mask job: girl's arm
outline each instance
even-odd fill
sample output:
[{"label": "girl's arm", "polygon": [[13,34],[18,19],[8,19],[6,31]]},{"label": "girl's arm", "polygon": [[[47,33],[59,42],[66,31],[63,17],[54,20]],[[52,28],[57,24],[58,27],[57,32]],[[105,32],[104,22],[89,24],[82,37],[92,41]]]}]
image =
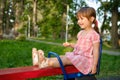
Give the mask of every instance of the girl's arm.
[{"label": "girl's arm", "polygon": [[94,43],[93,46],[93,61],[92,72],[90,73],[95,74],[97,70],[98,59],[99,57],[99,47],[100,43],[98,42],[96,43]]},{"label": "girl's arm", "polygon": [[74,46],[75,44],[67,42],[63,43],[64,48],[65,47],[69,47],[74,48]]}]

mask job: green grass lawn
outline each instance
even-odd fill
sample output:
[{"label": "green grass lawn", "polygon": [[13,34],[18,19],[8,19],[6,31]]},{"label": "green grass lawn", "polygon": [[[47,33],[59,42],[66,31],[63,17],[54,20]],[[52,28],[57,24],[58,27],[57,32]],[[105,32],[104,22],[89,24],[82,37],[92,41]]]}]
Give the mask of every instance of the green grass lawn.
[{"label": "green grass lawn", "polygon": [[[32,65],[32,59],[31,52],[33,47],[36,47],[37,49],[41,49],[45,51],[45,56],[47,56],[47,54],[50,50],[51,51],[58,53],[60,55],[64,54],[67,51],[71,51],[71,49],[69,48],[65,48],[61,46],[57,46],[43,43],[40,43],[28,41],[24,41],[8,40],[0,40],[0,66],[1,70],[3,68],[10,68],[14,67],[27,66]],[[120,75],[120,56],[115,56],[104,54],[102,55],[101,64],[101,71],[99,75],[96,76],[98,77],[114,76],[116,76]],[[61,76],[56,76],[54,77],[49,77],[49,79],[50,80],[50,78],[61,78]],[[45,77],[44,80],[47,80]],[[41,79],[43,80],[43,78]]]}]

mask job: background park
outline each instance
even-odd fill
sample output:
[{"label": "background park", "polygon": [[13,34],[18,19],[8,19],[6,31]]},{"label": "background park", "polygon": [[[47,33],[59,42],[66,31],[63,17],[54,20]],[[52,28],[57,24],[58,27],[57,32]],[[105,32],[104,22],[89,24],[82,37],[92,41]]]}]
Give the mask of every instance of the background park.
[{"label": "background park", "polygon": [[[66,41],[73,42],[77,41],[76,40],[76,36],[80,28],[77,24],[76,13],[79,8],[86,6],[91,6],[95,8],[97,13],[97,19],[99,23],[99,28],[102,40],[103,40],[103,52],[101,60],[101,67],[100,74],[95,76],[99,79],[100,78],[106,78],[119,77],[120,80],[120,1],[118,0],[62,0],[64,1],[58,0],[0,0],[0,69],[7,68],[19,67],[24,66],[31,66],[32,64],[32,59],[31,52],[33,47],[44,50],[46,56],[49,51],[52,51],[57,53],[60,55],[64,54],[68,51],[72,51],[72,49],[70,48],[63,48],[62,43]],[[62,76],[55,76],[51,77],[47,77],[39,79],[34,79],[37,80],[45,80],[62,79]]]}]

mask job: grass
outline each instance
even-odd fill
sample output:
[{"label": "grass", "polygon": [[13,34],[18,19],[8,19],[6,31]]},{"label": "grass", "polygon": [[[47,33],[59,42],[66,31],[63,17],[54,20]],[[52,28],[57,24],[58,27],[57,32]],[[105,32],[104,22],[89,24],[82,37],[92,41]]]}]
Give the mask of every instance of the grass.
[{"label": "grass", "polygon": [[11,67],[16,67],[20,66],[33,65],[31,64],[32,62],[31,58],[32,60],[31,51],[33,47],[36,47],[37,49],[41,49],[45,51],[45,55],[47,56],[47,53],[50,51],[54,51],[58,53],[61,51],[63,52],[63,47],[60,46],[59,49],[57,46],[49,45],[41,43],[27,41],[23,41],[9,40],[1,40],[0,43],[0,53],[1,51],[0,56],[0,61],[1,65],[0,63],[0,68]]},{"label": "grass", "polygon": [[103,42],[103,47],[102,45],[103,49],[111,51],[111,50],[114,51],[120,52],[120,48],[116,49],[112,49],[112,47],[110,43],[111,42]]},{"label": "grass", "polygon": [[[0,67],[1,69],[4,68],[18,67],[23,66],[27,66],[32,65],[32,62],[31,51],[33,47],[36,47],[37,49],[41,49],[45,51],[45,56],[47,56],[47,54],[49,51],[53,51],[59,54],[59,55],[63,54],[67,51],[71,51],[71,49],[69,48],[65,48],[61,46],[49,45],[50,44],[40,43],[28,41],[24,41],[10,40],[0,40]],[[99,77],[114,76],[119,76],[120,74],[120,64],[119,66],[120,60],[119,58],[120,56],[115,56],[104,54],[102,55],[101,64],[101,71],[99,75],[96,76]],[[40,79],[43,80],[61,78],[63,77],[61,76],[56,76],[54,77],[47,77]],[[33,79],[36,80],[38,79]]]},{"label": "grass", "polygon": [[112,55],[103,54],[101,60],[101,69],[99,70],[101,70],[99,75],[97,75],[97,77],[101,77],[114,76],[119,76],[120,74],[120,63],[119,65],[120,61],[120,58],[119,60],[120,56],[112,56],[114,55],[110,56]]}]

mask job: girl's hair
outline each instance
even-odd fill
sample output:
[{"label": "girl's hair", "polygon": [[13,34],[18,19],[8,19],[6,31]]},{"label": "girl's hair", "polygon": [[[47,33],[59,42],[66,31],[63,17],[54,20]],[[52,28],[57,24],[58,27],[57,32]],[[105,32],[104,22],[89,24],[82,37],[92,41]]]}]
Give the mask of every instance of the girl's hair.
[{"label": "girl's hair", "polygon": [[77,13],[77,18],[82,17],[82,16],[88,18],[89,20],[92,16],[93,17],[95,18],[93,22],[94,25],[95,23],[94,29],[98,34],[99,32],[97,19],[96,21],[96,12],[94,8],[90,7],[84,7],[80,9]]}]

